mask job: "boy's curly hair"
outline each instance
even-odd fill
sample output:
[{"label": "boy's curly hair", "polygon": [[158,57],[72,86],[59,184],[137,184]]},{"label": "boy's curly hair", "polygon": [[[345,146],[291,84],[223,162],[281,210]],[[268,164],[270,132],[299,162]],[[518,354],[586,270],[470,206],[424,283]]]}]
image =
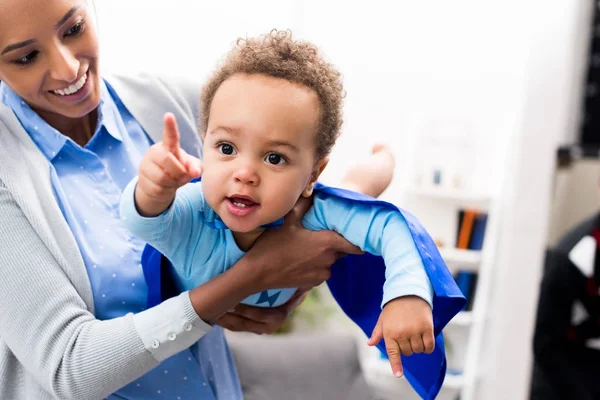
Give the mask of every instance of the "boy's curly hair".
[{"label": "boy's curly hair", "polygon": [[344,92],[340,73],[329,63],[322,59],[317,48],[311,43],[293,40],[290,30],[285,31],[273,30],[268,34],[257,38],[243,39],[238,39],[235,46],[228,54],[224,61],[212,75],[202,89],[200,132],[206,134],[212,101],[218,89],[223,82],[232,76],[239,73],[248,74],[261,74],[301,84],[313,90],[318,96],[320,103],[320,119],[319,130],[316,136],[316,154],[319,159],[329,154],[339,134],[342,123],[342,109]]}]

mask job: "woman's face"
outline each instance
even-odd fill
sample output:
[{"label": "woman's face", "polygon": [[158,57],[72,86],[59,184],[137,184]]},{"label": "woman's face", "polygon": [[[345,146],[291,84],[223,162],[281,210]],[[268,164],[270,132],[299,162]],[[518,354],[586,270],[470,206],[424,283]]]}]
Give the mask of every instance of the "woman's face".
[{"label": "woman's face", "polygon": [[100,101],[100,92],[98,66],[98,44],[96,28],[86,0],[0,0],[0,72],[0,78],[47,121],[61,117],[80,118],[95,110]]}]

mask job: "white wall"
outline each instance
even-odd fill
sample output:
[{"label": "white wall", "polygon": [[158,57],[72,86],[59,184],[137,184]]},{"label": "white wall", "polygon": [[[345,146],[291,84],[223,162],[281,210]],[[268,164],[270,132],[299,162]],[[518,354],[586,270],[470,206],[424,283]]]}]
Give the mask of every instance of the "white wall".
[{"label": "white wall", "polygon": [[106,71],[131,72],[143,71],[188,76],[195,79],[203,80],[239,36],[257,35],[274,28],[294,27],[298,21],[297,3],[293,1],[285,2],[274,0],[247,1],[239,0],[213,1],[178,0],[95,0],[99,22],[102,53],[102,64]]},{"label": "white wall", "polygon": [[385,197],[404,202],[404,188],[413,183],[416,159],[412,149],[425,134],[443,140],[448,133],[442,126],[466,126],[476,151],[463,157],[472,157],[473,188],[501,195],[504,200],[503,220],[489,321],[481,367],[489,372],[483,378],[476,399],[526,399],[531,357],[531,334],[546,231],[556,144],[574,139],[578,119],[579,87],[585,69],[582,59],[586,49],[591,2],[583,0],[547,1],[508,0],[504,1],[460,0],[453,1],[373,0],[366,2],[299,0],[287,2],[271,0],[202,2],[193,0],[150,1],[146,0],[97,0],[105,69],[121,71],[143,70],[195,76],[202,80],[238,36],[259,34],[274,28],[291,28],[298,36],[316,41],[344,74],[347,92],[344,130],[324,179],[337,182],[346,167],[376,141],[391,142],[398,158],[397,178]]},{"label": "white wall", "polygon": [[412,183],[413,149],[419,135],[437,135],[440,141],[449,133],[438,127],[445,124],[464,125],[471,131],[477,147],[474,168],[477,186],[487,190],[488,178],[500,164],[495,162],[495,150],[504,147],[514,116],[513,98],[516,84],[522,72],[515,60],[523,57],[523,46],[513,47],[512,43],[520,40],[511,32],[499,28],[512,16],[502,10],[502,6],[481,4],[486,2],[472,0],[447,2],[397,1],[343,2],[305,1],[304,34],[319,44],[344,73],[348,95],[345,108],[346,125],[334,156],[341,158],[346,166],[352,160],[346,155],[359,153],[376,140],[384,140],[394,144],[399,161],[397,182],[402,186]]},{"label": "white wall", "polygon": [[582,0],[563,2],[536,1],[523,3],[517,10],[528,24],[520,26],[523,41],[529,49],[524,71],[523,94],[515,99],[518,104],[518,124],[507,162],[507,180],[505,184],[503,222],[494,285],[493,302],[490,308],[486,349],[482,353],[483,380],[475,399],[527,399],[532,355],[532,333],[547,232],[556,149],[558,144],[574,140],[578,116],[576,110],[581,93],[581,72],[586,65],[582,55],[587,47],[587,37],[593,3]]},{"label": "white wall", "polygon": [[490,24],[496,10],[473,0],[436,4],[408,1],[371,1],[368,5],[338,1],[319,2],[315,0],[282,2],[273,0],[209,2],[174,0],[167,2],[136,0],[97,0],[104,70],[130,72],[141,70],[187,75],[203,79],[238,36],[256,35],[274,28],[291,28],[299,37],[314,40],[344,74],[347,92],[344,130],[324,179],[335,182],[356,155],[364,155],[375,141],[385,141],[393,145],[399,158],[398,173],[400,185],[389,193],[395,198],[401,195],[401,187],[412,178],[408,173],[412,164],[411,149],[419,133],[428,132],[445,123],[467,126],[478,142],[477,162],[483,164],[479,178],[488,176],[496,148],[504,143],[512,112],[506,106],[520,70],[511,64],[516,51],[504,42],[506,34]]}]

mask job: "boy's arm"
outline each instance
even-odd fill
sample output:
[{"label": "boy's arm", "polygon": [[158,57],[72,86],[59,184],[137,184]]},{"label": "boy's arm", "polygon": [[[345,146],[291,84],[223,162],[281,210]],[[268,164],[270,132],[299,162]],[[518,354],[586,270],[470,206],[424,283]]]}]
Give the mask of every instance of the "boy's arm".
[{"label": "boy's arm", "polygon": [[432,307],[433,297],[433,290],[421,258],[408,227],[400,213],[392,209],[375,205],[352,203],[333,197],[324,198],[316,194],[312,208],[306,215],[303,221],[304,226],[309,229],[316,230],[328,229],[336,231],[349,241],[363,250],[375,255],[383,256],[386,266],[386,279],[382,303],[382,307],[389,301],[399,297],[412,295],[420,297]]},{"label": "boy's arm", "polygon": [[[178,258],[185,257],[189,253],[191,242],[199,236],[204,222],[199,211],[203,209],[204,201],[201,184],[188,184],[177,190],[175,198],[169,207],[162,213],[154,217],[143,217],[137,209],[134,194],[138,179],[136,176],[126,187],[121,198],[120,210],[122,223],[132,234],[154,247],[175,264],[179,265]],[[182,249],[189,249],[183,252]]]},{"label": "boy's arm", "polygon": [[[200,176],[202,168],[200,160],[188,154],[180,147],[178,126],[172,113],[166,113],[164,119],[163,140],[151,146],[140,162],[138,177],[128,184],[122,196],[120,210],[123,223],[130,232],[152,245],[176,265],[188,265],[187,258],[191,251],[178,251],[182,248],[188,250],[186,244],[195,236],[191,231],[202,227],[199,213],[194,213],[193,210],[202,210],[203,201],[200,185],[192,185],[187,189],[181,188],[189,181]],[[191,191],[189,196],[183,196],[186,191]],[[199,194],[193,193],[199,190]]]}]

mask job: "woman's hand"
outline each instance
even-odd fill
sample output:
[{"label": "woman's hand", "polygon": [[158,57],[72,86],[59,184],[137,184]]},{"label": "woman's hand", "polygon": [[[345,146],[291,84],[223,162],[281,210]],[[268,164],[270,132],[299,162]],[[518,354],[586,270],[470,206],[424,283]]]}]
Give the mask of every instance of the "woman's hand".
[{"label": "woman's hand", "polygon": [[261,334],[275,332],[285,321],[289,315],[306,297],[308,291],[329,278],[331,265],[340,257],[348,253],[359,254],[361,250],[348,242],[336,233],[329,231],[314,232],[304,229],[301,224],[302,218],[311,205],[311,200],[302,198],[287,216],[283,227],[264,233],[249,253],[249,257],[258,257],[251,263],[255,270],[257,286],[256,292],[271,288],[301,287],[287,303],[275,308],[264,308],[239,304],[217,320],[216,324],[233,331],[245,331]]},{"label": "woman's hand", "polygon": [[285,218],[285,222],[281,228],[264,232],[246,256],[253,267],[249,273],[255,275],[255,286],[253,294],[267,289],[296,287],[311,288],[320,284],[330,277],[330,267],[339,258],[347,254],[361,254],[362,251],[335,232],[325,230],[316,232],[305,229],[301,224],[301,220],[313,201],[309,199],[301,198],[293,209]]},{"label": "woman's hand", "polygon": [[299,289],[285,304],[278,307],[272,308],[265,308],[240,304],[235,307],[216,321],[216,324],[232,331],[241,331],[250,332],[258,334],[270,334],[275,332],[285,321],[294,309],[302,303],[308,294],[308,289]]},{"label": "woman's hand", "polygon": [[331,265],[344,254],[362,254],[361,250],[333,231],[321,231],[317,232],[306,230],[301,224],[302,218],[311,205],[311,200],[302,198],[286,217],[282,227],[264,232],[249,252],[230,269],[190,291],[190,300],[198,316],[208,323],[217,322],[222,326],[235,330],[247,330],[259,333],[272,332],[284,321],[286,316],[303,300],[301,296],[278,309],[251,308],[238,304],[244,299],[252,294],[275,288],[303,288],[307,290],[322,283],[329,278]]}]

